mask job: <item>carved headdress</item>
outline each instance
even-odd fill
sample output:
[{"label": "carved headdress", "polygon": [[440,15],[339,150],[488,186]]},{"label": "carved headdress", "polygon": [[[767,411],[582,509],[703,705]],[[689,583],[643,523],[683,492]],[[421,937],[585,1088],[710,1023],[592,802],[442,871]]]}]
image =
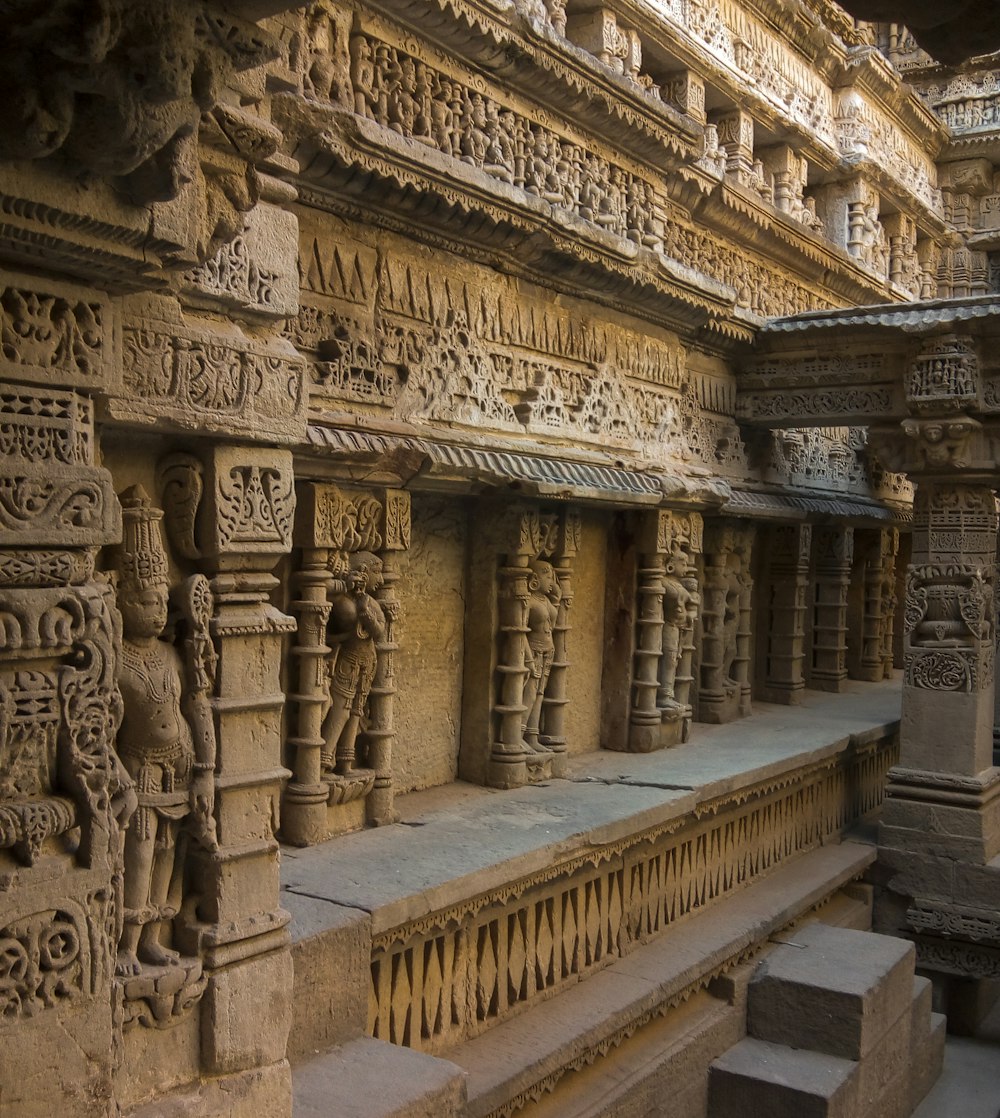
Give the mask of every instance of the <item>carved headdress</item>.
[{"label": "carved headdress", "polygon": [[118,552],[119,588],[144,590],[168,585],[168,568],[160,528],[163,512],[151,504],[149,496],[141,485],[134,485],[122,492],[119,496],[123,511],[123,540]]}]

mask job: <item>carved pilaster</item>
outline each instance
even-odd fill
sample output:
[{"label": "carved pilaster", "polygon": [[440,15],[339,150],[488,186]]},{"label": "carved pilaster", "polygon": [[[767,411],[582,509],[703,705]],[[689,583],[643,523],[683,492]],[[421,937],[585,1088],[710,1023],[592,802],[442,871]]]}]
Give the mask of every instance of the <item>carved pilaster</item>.
[{"label": "carved pilaster", "polygon": [[[129,779],[117,759],[113,744],[123,710],[116,680],[122,629],[109,583],[93,572],[96,549],[120,539],[120,511],[107,470],[96,467],[92,410],[89,398],[73,390],[7,383],[0,390],[0,704],[0,955],[5,961],[0,996],[0,1039],[4,1068],[46,1069],[46,1077],[5,1075],[1,1108],[14,1113],[56,1113],[70,1117],[114,1113],[112,1073],[122,1034],[113,975],[122,915],[122,830],[134,805]],[[4,360],[41,355],[12,334]]]},{"label": "carved pilaster", "polygon": [[721,521],[706,526],[702,621],[702,650],[699,698],[699,720],[721,724],[750,713],[751,617],[753,585],[750,568],[754,529],[735,522]]},{"label": "carved pilaster", "polygon": [[497,573],[497,654],[495,666],[495,697],[492,704],[492,736],[486,782],[499,787],[511,787],[562,772],[567,748],[565,734],[568,613],[572,599],[572,564],[580,543],[580,516],[569,508],[550,514],[529,506],[514,513],[506,530],[514,540]]},{"label": "carved pilaster", "polygon": [[640,559],[633,685],[633,702],[630,720],[629,749],[640,753],[686,741],[692,714],[690,691],[695,628],[700,601],[694,561],[701,548],[701,515],[658,510],[646,518]]},{"label": "carved pilaster", "polygon": [[553,627],[553,660],[543,702],[544,731],[538,739],[552,754],[552,775],[559,776],[564,774],[566,757],[565,713],[568,700],[566,693],[566,678],[569,665],[568,654],[569,612],[573,599],[572,572],[573,562],[580,545],[581,524],[579,514],[574,510],[566,510],[560,518],[557,528],[558,536],[552,562],[558,585],[558,605]]},{"label": "carved pilaster", "polygon": [[528,509],[519,516],[517,543],[497,573],[498,624],[497,697],[493,707],[494,736],[491,742],[487,781],[498,788],[515,787],[527,782],[527,753],[523,724],[524,717],[527,712],[526,685],[530,672],[527,640],[529,632],[528,617],[530,563],[541,547],[541,530],[537,510]]},{"label": "carved pilaster", "polygon": [[393,701],[396,691],[393,670],[399,609],[394,587],[399,578],[395,556],[409,547],[409,495],[399,490],[351,490],[333,484],[312,482],[301,485],[295,541],[303,548],[298,579],[301,598],[294,604],[300,618],[297,644],[298,678],[296,731],[290,740],[293,778],[285,791],[282,836],[296,845],[309,845],[367,822],[378,824],[393,821],[392,752],[395,736]]},{"label": "carved pilaster", "polygon": [[280,557],[290,551],[295,500],[290,452],[255,447],[216,445],[200,454],[175,456],[161,462],[160,475],[168,530],[176,552],[190,557],[209,576],[215,605],[211,628],[218,656],[213,706],[217,730],[215,792],[218,850],[192,856],[191,888],[199,903],[182,913],[176,943],[186,954],[199,954],[209,975],[202,1016],[202,1070],[209,1074],[235,1073],[282,1061],[290,1019],[275,1010],[264,1029],[243,1019],[244,990],[253,989],[276,1008],[287,1004],[283,994],[291,975],[286,913],[278,903],[278,845],[274,834],[281,783],[289,774],[281,762],[283,696],[279,674],[283,642],[296,624],[270,604],[269,596],[277,581],[270,572]]},{"label": "carved pilaster", "polygon": [[856,678],[875,682],[890,677],[894,660],[892,647],[896,605],[896,559],[899,543],[898,529],[883,529],[878,531],[863,556],[863,604],[860,660],[855,670]]},{"label": "carved pilaster", "polygon": [[763,622],[767,627],[764,637],[766,644],[764,656],[765,671],[764,692],[769,701],[791,704],[799,702],[805,684],[804,673],[805,651],[805,621],[812,534],[811,526],[807,524],[775,526],[769,530],[766,612]]},{"label": "carved pilaster", "polygon": [[399,579],[398,558],[400,553],[410,548],[410,494],[400,490],[385,490],[383,499],[382,586],[375,595],[385,617],[384,636],[376,645],[378,655],[375,678],[372,686],[368,730],[368,764],[375,774],[375,781],[367,802],[368,821],[376,825],[388,824],[396,820],[393,802],[392,758],[396,735],[394,717],[394,698],[397,691],[394,674],[394,654],[398,649],[396,634],[400,609],[394,586]]},{"label": "carved pilaster", "polygon": [[813,561],[814,567],[813,612],[811,632],[811,661],[807,675],[808,687],[815,689],[836,692],[841,691],[847,679],[848,590],[853,559],[853,530],[848,527],[824,525],[813,528]]}]

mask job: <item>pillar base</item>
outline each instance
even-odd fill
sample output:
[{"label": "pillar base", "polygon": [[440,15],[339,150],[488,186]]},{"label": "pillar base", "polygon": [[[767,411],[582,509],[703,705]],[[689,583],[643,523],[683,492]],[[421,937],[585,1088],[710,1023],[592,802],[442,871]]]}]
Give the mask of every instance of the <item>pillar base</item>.
[{"label": "pillar base", "polygon": [[316,844],[326,840],[330,834],[327,806],[329,791],[327,784],[308,785],[289,783],[282,804],[281,838],[289,844],[302,847]]},{"label": "pillar base", "polygon": [[491,787],[502,789],[510,789],[525,786],[529,782],[526,753],[510,754],[492,753],[487,766],[486,784]]},{"label": "pillar base", "polygon": [[983,865],[1000,853],[1000,769],[989,768],[977,778],[896,767],[890,770],[879,827],[879,847],[950,858],[975,865]]}]

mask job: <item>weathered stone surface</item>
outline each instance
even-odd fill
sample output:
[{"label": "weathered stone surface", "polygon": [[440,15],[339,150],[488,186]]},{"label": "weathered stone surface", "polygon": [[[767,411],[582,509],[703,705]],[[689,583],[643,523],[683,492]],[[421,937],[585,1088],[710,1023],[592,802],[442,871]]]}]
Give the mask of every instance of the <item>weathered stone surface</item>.
[{"label": "weathered stone surface", "polygon": [[[340,1053],[312,1067],[318,1106],[370,1113],[458,1113],[459,1073],[405,1049],[493,1051],[478,1099],[505,1113],[639,1027],[616,1108],[658,1106],[650,1094],[671,1079],[677,1108],[704,1117],[706,1063],[736,1028],[744,989],[731,972],[768,935],[818,905],[842,925],[863,926],[868,903],[830,896],[871,860],[871,850],[830,846],[879,808],[890,767],[877,917],[980,1009],[1000,968],[996,859],[1000,846],[1000,775],[993,767],[998,376],[999,94],[989,59],[954,71],[934,65],[901,25],[857,23],[827,1],[690,0],[610,7],[559,0],[322,0],[10,2],[0,10],[0,405],[0,1041],[26,1114],[288,1114],[288,1054]],[[903,1071],[908,1000],[871,982],[850,993],[885,1032],[861,1039],[860,1099],[890,1118],[910,1099]],[[934,1060],[923,995],[910,1042]],[[284,858],[289,912],[279,904],[279,840],[311,850]],[[639,1020],[690,994],[689,1017]]]},{"label": "weathered stone surface", "polygon": [[463,1070],[444,1060],[367,1038],[355,1040],[299,1066],[294,1073],[294,1118],[322,1118],[333,1113],[344,1118],[459,1118],[464,1112],[466,1085]]},{"label": "weathered stone surface", "polygon": [[[801,1047],[851,1060],[867,1059],[911,1005],[914,950],[906,942],[883,936],[814,924],[797,931],[795,943],[777,948],[763,963],[751,986],[748,1007],[749,1030],[754,1037],[777,1044]],[[908,1020],[905,1043],[909,1042]]]},{"label": "weathered stone surface", "polygon": [[720,1118],[736,1118],[741,1115],[781,1118],[848,1118],[857,1112],[857,1066],[853,1061],[827,1054],[795,1049],[748,1037],[716,1060],[710,1069],[709,1090],[709,1113]]},{"label": "weathered stone surface", "polygon": [[294,982],[291,1029],[287,1049],[288,1058],[294,1064],[355,1038],[364,1033],[367,1026],[370,976],[371,922],[368,915],[355,909],[345,908],[286,890],[283,899],[292,916],[292,958]]}]

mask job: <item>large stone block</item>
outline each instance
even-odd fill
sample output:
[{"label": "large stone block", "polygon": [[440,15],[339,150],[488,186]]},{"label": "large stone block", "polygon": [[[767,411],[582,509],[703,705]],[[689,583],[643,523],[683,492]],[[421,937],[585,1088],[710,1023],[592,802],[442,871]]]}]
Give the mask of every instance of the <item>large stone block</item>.
[{"label": "large stone block", "polygon": [[290,951],[277,951],[224,969],[212,975],[202,1003],[202,1027],[203,1061],[207,1070],[225,1074],[264,1066],[284,1061],[290,1020],[293,972]]},{"label": "large stone block", "polygon": [[297,1068],[292,1079],[296,1118],[328,1118],[331,1114],[341,1118],[458,1118],[463,1114],[466,1095],[465,1074],[454,1064],[413,1050],[363,1037]]},{"label": "large stone block", "polygon": [[757,1038],[855,1060],[865,1057],[882,1039],[908,1006],[912,991],[914,952],[912,944],[885,936],[816,924],[795,930],[794,941],[777,948],[761,966],[750,987],[748,1010],[749,1032]]},{"label": "large stone block", "polygon": [[709,1082],[709,1114],[714,1118],[854,1118],[857,1093],[857,1066],[853,1061],[812,1051],[798,1050],[748,1037],[711,1064]]},{"label": "large stone block", "polygon": [[288,1046],[288,1058],[294,1063],[363,1035],[367,1028],[371,950],[371,918],[366,912],[285,890],[281,899],[292,914],[292,955],[295,979],[295,995],[292,1006],[292,1023]]}]

